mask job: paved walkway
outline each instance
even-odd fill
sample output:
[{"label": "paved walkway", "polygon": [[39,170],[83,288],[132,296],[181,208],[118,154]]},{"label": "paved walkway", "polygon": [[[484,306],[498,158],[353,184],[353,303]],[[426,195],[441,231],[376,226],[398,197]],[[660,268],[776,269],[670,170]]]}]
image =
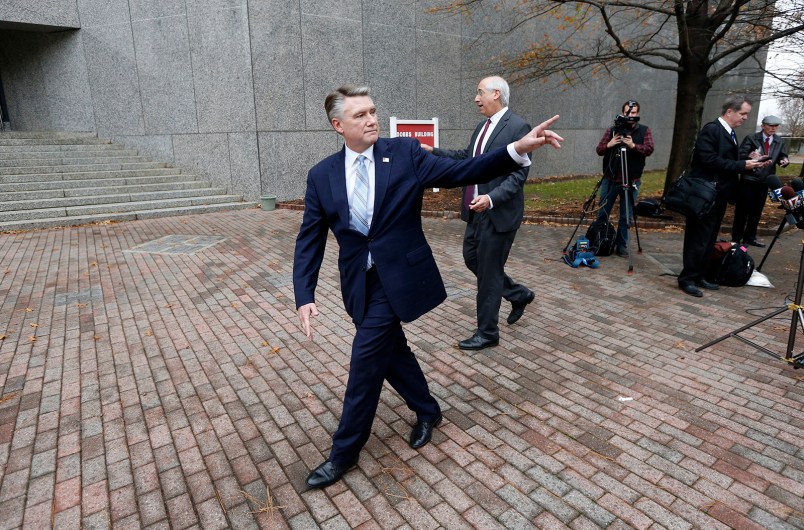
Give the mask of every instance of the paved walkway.
[{"label": "paved walkway", "polygon": [[[427,447],[414,452],[404,442],[414,418],[391,389],[385,389],[371,437],[355,470],[325,491],[306,491],[303,478],[328,452],[346,382],[352,327],[341,306],[334,241],[329,245],[318,293],[321,311],[314,342],[306,342],[297,329],[291,282],[292,254],[301,211],[241,211],[0,236],[0,528],[94,528],[578,528],[804,528],[804,373],[733,338],[696,354],[694,348],[779,307],[794,290],[800,262],[802,231],[786,232],[764,268],[777,288],[724,288],[699,300],[682,294],[664,272],[679,265],[680,233],[644,233],[634,275],[626,275],[626,259],[605,257],[601,269],[573,269],[557,261],[572,227],[523,226],[509,261],[509,274],[538,292],[519,324],[502,327],[501,346],[469,355],[453,346],[473,330],[474,288],[460,256],[462,222],[427,218],[424,225],[448,287],[449,299],[436,310],[405,328],[447,419]],[[745,335],[777,352],[785,351],[790,320],[787,314],[749,330]]]}]

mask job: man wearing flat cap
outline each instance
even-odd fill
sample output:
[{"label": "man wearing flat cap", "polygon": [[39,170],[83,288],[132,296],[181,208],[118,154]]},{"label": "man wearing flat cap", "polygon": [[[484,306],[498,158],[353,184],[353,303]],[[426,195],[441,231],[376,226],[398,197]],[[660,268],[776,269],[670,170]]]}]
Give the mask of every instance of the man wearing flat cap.
[{"label": "man wearing flat cap", "polygon": [[758,224],[766,201],[768,188],[767,181],[768,176],[775,174],[776,165],[784,167],[789,164],[787,149],[781,137],[775,134],[781,121],[777,116],[769,115],[762,119],[761,131],[746,136],[739,147],[739,159],[757,159],[768,156],[772,162],[766,166],[747,171],[741,175],[738,192],[731,238],[733,242],[760,247],[766,246],[756,239]]}]

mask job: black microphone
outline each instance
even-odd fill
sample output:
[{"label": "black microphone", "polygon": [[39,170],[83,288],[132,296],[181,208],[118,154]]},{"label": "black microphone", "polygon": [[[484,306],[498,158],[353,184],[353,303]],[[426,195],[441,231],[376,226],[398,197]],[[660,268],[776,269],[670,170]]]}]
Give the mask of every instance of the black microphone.
[{"label": "black microphone", "polygon": [[801,198],[791,186],[785,185],[780,190],[781,198],[782,196],[781,203],[787,210],[792,211],[799,207],[801,203]]},{"label": "black microphone", "polygon": [[783,186],[781,181],[778,176],[774,175],[769,175],[766,180],[769,190],[768,195],[772,202],[780,202],[781,198],[781,190]]},{"label": "black microphone", "polygon": [[790,185],[796,192],[801,199],[804,200],[804,181],[797,177],[793,177],[795,178],[791,179]]}]

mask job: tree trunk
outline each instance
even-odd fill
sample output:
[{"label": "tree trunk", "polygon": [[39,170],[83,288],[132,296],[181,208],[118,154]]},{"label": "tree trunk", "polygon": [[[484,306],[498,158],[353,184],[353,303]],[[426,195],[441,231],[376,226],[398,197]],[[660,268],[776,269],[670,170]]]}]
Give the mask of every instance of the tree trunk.
[{"label": "tree trunk", "polygon": [[689,64],[678,74],[677,83],[677,93],[673,135],[664,190],[668,190],[670,186],[690,165],[696,139],[701,127],[704,104],[706,96],[712,85],[708,78],[706,70]]}]

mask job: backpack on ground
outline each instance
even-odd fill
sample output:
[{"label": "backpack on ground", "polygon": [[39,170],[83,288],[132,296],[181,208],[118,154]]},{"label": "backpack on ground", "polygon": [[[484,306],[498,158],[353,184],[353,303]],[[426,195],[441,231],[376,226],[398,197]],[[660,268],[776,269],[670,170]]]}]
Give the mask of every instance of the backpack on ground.
[{"label": "backpack on ground", "polygon": [[591,251],[597,256],[609,256],[614,253],[616,242],[616,231],[614,225],[607,221],[596,221],[591,224],[586,233],[586,239],[588,239]]},{"label": "backpack on ground", "polygon": [[574,245],[568,250],[566,254],[561,257],[563,261],[574,268],[576,268],[582,265],[592,268],[598,268],[599,263],[595,255],[591,250],[589,240],[584,237],[579,237]]},{"label": "backpack on ground", "polygon": [[755,264],[753,258],[749,255],[745,246],[729,242],[717,242],[715,246],[705,276],[708,281],[713,281],[721,285],[730,286],[743,286],[748,282],[754,270]]}]

